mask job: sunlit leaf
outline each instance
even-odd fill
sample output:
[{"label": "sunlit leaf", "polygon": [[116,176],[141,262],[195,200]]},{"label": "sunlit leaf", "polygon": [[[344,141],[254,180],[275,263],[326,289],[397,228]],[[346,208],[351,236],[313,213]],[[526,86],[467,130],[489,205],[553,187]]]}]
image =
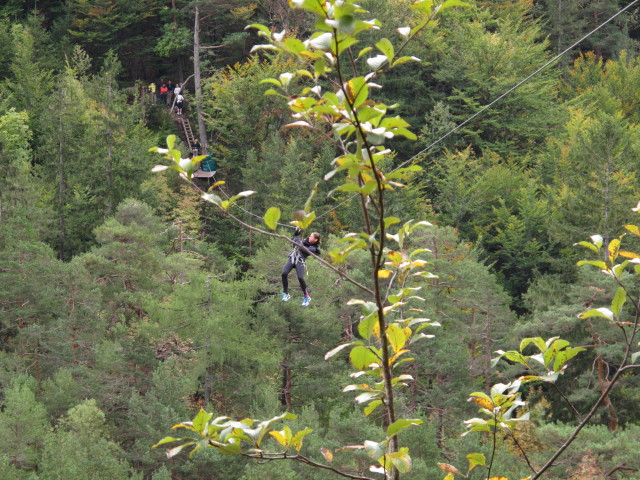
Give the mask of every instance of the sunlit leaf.
[{"label": "sunlit leaf", "polygon": [[633,234],[637,236],[640,236],[640,229],[638,226],[634,225],[625,225],[625,227],[624,228],[631,232]]},{"label": "sunlit leaf", "polygon": [[333,453],[329,450],[327,448],[321,447],[320,450],[321,453],[327,461],[327,462],[331,463],[333,460]]},{"label": "sunlit leaf", "polygon": [[353,348],[350,353],[350,358],[351,362],[355,368],[359,370],[363,370],[373,363],[377,363],[380,359],[367,347],[361,345]]},{"label": "sunlit leaf", "polygon": [[616,292],[612,301],[612,311],[615,316],[619,317],[621,309],[624,304],[626,300],[626,291],[623,287],[619,287]]},{"label": "sunlit leaf", "polygon": [[388,340],[395,353],[402,349],[405,345],[407,340],[407,336],[405,330],[396,324],[392,324],[387,327],[386,334]]},{"label": "sunlit leaf", "polygon": [[605,318],[613,322],[614,317],[613,312],[607,308],[601,307],[603,308],[593,309],[589,310],[578,315],[579,318],[587,318],[596,317]]},{"label": "sunlit leaf", "polygon": [[281,210],[277,207],[270,207],[267,211],[264,217],[264,222],[270,229],[275,230],[277,227],[277,223],[281,216]]},{"label": "sunlit leaf", "polygon": [[373,57],[369,58],[366,62],[369,66],[374,71],[379,69],[388,62],[388,57],[385,55],[380,54]]},{"label": "sunlit leaf", "polygon": [[396,435],[410,426],[419,425],[423,424],[423,421],[419,419],[398,419],[387,428],[387,436],[390,437]]},{"label": "sunlit leaf", "polygon": [[462,475],[462,473],[454,466],[449,464],[443,463],[437,463],[438,467],[446,473],[449,473]]},{"label": "sunlit leaf", "polygon": [[411,471],[412,464],[412,460],[405,446],[398,451],[390,454],[386,454],[385,457],[390,460],[394,467],[401,473],[407,473]]},{"label": "sunlit leaf", "polygon": [[608,257],[610,262],[614,262],[618,255],[618,251],[620,246],[620,240],[617,238],[613,238],[610,242],[608,246]]},{"label": "sunlit leaf", "polygon": [[588,261],[585,260],[577,262],[577,266],[590,265],[596,266],[602,270],[606,270],[607,268],[606,263],[602,261]]},{"label": "sunlit leaf", "polygon": [[376,408],[383,404],[382,400],[375,400],[371,402],[363,409],[363,413],[367,416],[371,414]]},{"label": "sunlit leaf", "polygon": [[303,437],[314,431],[311,429],[305,429],[296,433],[291,440],[290,444],[293,445],[296,450],[296,451],[300,451],[302,447],[303,441]]},{"label": "sunlit leaf", "polygon": [[469,471],[473,470],[476,466],[485,466],[486,464],[486,459],[484,454],[480,453],[471,453],[466,456],[467,459],[469,463]]},{"label": "sunlit leaf", "polygon": [[152,448],[155,448],[161,445],[172,442],[178,441],[180,439],[173,437],[166,437],[164,438],[152,446]]},{"label": "sunlit leaf", "polygon": [[394,48],[391,42],[386,38],[382,38],[382,39],[375,44],[375,45],[385,57],[391,60],[394,58],[395,54],[394,52]]},{"label": "sunlit leaf", "polygon": [[326,360],[334,356],[342,350],[352,345],[357,342],[350,342],[348,343],[339,345],[330,351],[325,354],[324,359]]}]

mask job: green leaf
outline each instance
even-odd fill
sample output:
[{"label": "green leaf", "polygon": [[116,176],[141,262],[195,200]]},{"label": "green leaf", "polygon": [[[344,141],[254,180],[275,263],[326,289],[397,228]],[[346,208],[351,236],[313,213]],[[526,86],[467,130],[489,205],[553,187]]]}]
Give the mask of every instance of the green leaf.
[{"label": "green leaf", "polygon": [[423,424],[423,421],[419,419],[398,419],[387,428],[387,435],[389,438],[399,433],[409,427],[413,425],[419,425]]},{"label": "green leaf", "polygon": [[264,222],[270,229],[275,230],[277,227],[277,223],[281,216],[281,210],[277,207],[270,207],[267,211],[264,217]]},{"label": "green leaf", "polygon": [[560,371],[561,367],[570,359],[577,355],[579,353],[587,350],[582,347],[570,347],[572,348],[567,348],[556,355],[554,362],[553,371]]},{"label": "green leaf", "polygon": [[401,220],[397,217],[385,217],[384,222],[385,228],[387,228],[392,225],[395,224],[400,223]]},{"label": "green leaf", "polygon": [[612,301],[612,310],[615,316],[618,317],[620,316],[620,312],[626,300],[626,291],[623,287],[619,287],[616,292]]},{"label": "green leaf", "polygon": [[601,261],[591,261],[584,260],[577,262],[577,266],[590,265],[596,266],[598,268],[602,270],[607,270],[607,267],[605,262]]},{"label": "green leaf", "polygon": [[375,45],[381,52],[390,61],[393,59],[395,54],[393,45],[387,38],[383,38],[379,41]]},{"label": "green leaf", "polygon": [[468,7],[471,5],[470,4],[461,0],[447,0],[440,6],[440,10],[444,10],[450,8],[458,6],[463,7]]},{"label": "green leaf", "polygon": [[420,58],[413,56],[402,56],[395,60],[392,64],[393,67],[402,64],[412,61],[419,62],[421,61]]},{"label": "green leaf", "polygon": [[613,322],[614,317],[613,313],[610,309],[604,308],[593,309],[589,310],[578,315],[578,317],[583,319],[586,318],[596,317],[605,318]]},{"label": "green leaf", "polygon": [[394,352],[397,352],[403,348],[407,340],[407,336],[403,328],[396,324],[390,324],[385,333]]},{"label": "green leaf", "polygon": [[169,150],[173,150],[175,145],[176,137],[176,135],[172,135],[174,134],[167,136],[166,142]]},{"label": "green leaf", "polygon": [[528,366],[527,360],[525,356],[523,356],[520,352],[514,351],[507,351],[509,352],[505,352],[502,356],[513,362],[519,363],[525,366]]},{"label": "green leaf", "polygon": [[540,337],[531,337],[523,339],[522,338],[519,349],[522,353],[526,347],[531,343],[532,343],[537,347],[540,352],[546,352],[547,346],[544,340]]},{"label": "green leaf", "polygon": [[271,32],[269,28],[261,24],[250,24],[245,27],[245,30],[253,28],[258,30],[258,35],[266,38],[269,39],[271,38]]},{"label": "green leaf", "polygon": [[357,59],[358,58],[359,58],[366,54],[372,50],[373,50],[373,47],[369,46],[370,47],[366,47],[359,51]]},{"label": "green leaf", "polygon": [[367,100],[368,96],[368,87],[365,81],[364,77],[357,77],[350,80],[347,84],[347,94],[349,99],[355,108],[356,108],[363,104]]},{"label": "green leaf", "polygon": [[339,345],[330,351],[325,354],[324,359],[327,360],[335,355],[345,348],[355,344],[362,344],[362,342],[350,342],[348,343]]},{"label": "green leaf", "polygon": [[478,453],[471,453],[466,456],[467,459],[469,463],[469,472],[473,470],[476,466],[485,466],[486,464],[486,459],[484,454]]},{"label": "green leaf", "polygon": [[291,440],[290,444],[294,446],[295,450],[299,452],[302,447],[303,441],[303,437],[307,435],[312,432],[313,432],[313,429],[305,429],[301,431],[300,431],[295,434]]},{"label": "green leaf", "polygon": [[415,9],[422,12],[426,17],[430,17],[434,3],[434,0],[419,0],[411,4],[411,8]]},{"label": "green leaf", "polygon": [[599,250],[598,247],[597,247],[591,243],[585,241],[581,241],[574,245],[579,245],[589,249],[595,252],[596,253],[598,253]]},{"label": "green leaf", "polygon": [[322,57],[315,61],[314,66],[314,74],[316,78],[321,76],[325,74],[328,70],[325,59],[326,58]]},{"label": "green leaf", "polygon": [[213,413],[208,413],[201,408],[196,416],[192,421],[192,425],[195,432],[202,434],[209,421],[213,416]]},{"label": "green leaf", "polygon": [[317,193],[318,189],[318,184],[317,182],[311,191],[311,192],[304,205],[304,210],[305,214],[309,215],[311,213],[312,203],[313,199]]},{"label": "green leaf", "polygon": [[640,355],[640,351],[638,352],[636,352],[631,355],[631,363],[634,364]]},{"label": "green leaf", "polygon": [[167,443],[174,442],[180,440],[180,439],[173,437],[166,437],[164,438],[152,446],[151,448],[155,448],[159,446]]},{"label": "green leaf", "polygon": [[382,400],[375,400],[371,402],[363,409],[363,413],[367,416],[371,414],[376,408],[383,404]]},{"label": "green leaf", "polygon": [[263,79],[258,83],[261,84],[265,84],[270,83],[268,84],[273,84],[279,87],[282,87],[282,83],[277,79],[271,78],[265,78],[267,79]]},{"label": "green leaf", "polygon": [[369,340],[378,324],[378,315],[376,311],[365,317],[359,322],[358,327],[358,332],[363,339]]},{"label": "green leaf", "polygon": [[385,457],[389,459],[395,468],[401,473],[407,473],[411,471],[412,463],[411,457],[410,457],[408,452],[408,448],[404,447],[398,451],[390,454],[386,454]]},{"label": "green leaf", "polygon": [[350,355],[350,360],[354,367],[359,370],[363,370],[369,367],[371,364],[379,362],[379,358],[367,347],[363,346],[356,346],[351,350]]}]

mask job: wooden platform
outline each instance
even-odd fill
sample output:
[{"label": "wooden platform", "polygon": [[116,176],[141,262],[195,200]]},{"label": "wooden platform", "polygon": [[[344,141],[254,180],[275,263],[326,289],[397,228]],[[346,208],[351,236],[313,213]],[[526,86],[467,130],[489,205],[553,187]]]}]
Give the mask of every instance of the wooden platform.
[{"label": "wooden platform", "polygon": [[208,171],[198,170],[193,173],[193,177],[196,178],[212,178],[216,175],[216,171]]}]

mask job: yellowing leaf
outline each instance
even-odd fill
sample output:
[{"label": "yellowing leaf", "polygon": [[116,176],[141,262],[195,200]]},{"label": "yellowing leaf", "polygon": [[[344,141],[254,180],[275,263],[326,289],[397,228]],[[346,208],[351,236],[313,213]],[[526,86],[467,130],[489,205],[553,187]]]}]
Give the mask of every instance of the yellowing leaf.
[{"label": "yellowing leaf", "polygon": [[392,275],[393,271],[391,270],[378,270],[378,277],[381,278],[388,278]]},{"label": "yellowing leaf", "polygon": [[438,467],[446,473],[453,473],[457,474],[462,475],[460,471],[454,466],[449,464],[443,463],[437,463]]},{"label": "yellowing leaf", "polygon": [[284,432],[278,431],[270,431],[269,434],[275,438],[280,444],[286,447],[288,444],[288,442],[283,433]]},{"label": "yellowing leaf", "polygon": [[627,251],[620,250],[618,253],[618,255],[626,258],[632,258],[630,259],[636,258],[640,258],[640,256],[639,254]]},{"label": "yellowing leaf", "polygon": [[399,352],[404,346],[407,340],[407,336],[403,328],[402,328],[396,324],[390,324],[386,331],[386,335],[388,339],[391,346],[395,353]]},{"label": "yellowing leaf", "polygon": [[483,408],[487,409],[488,410],[493,410],[494,406],[493,402],[484,398],[481,398],[473,397],[469,399],[474,402]]},{"label": "yellowing leaf", "polygon": [[620,244],[620,240],[616,238],[610,241],[608,248],[608,255],[610,262],[613,262],[616,258],[617,257]]},{"label": "yellowing leaf", "polygon": [[332,462],[333,458],[333,453],[329,450],[327,448],[322,447],[320,450],[325,459],[330,463]]}]

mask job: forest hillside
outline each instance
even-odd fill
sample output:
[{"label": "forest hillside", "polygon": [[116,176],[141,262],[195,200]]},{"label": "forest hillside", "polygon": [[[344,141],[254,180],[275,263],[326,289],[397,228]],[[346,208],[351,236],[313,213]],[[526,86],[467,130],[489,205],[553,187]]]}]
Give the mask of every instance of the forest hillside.
[{"label": "forest hillside", "polygon": [[636,0],[421,0],[415,1],[215,0],[5,0],[0,7],[0,379],[0,480],[455,479],[640,479],[640,376],[637,381],[640,323],[640,202],[640,11]]}]

